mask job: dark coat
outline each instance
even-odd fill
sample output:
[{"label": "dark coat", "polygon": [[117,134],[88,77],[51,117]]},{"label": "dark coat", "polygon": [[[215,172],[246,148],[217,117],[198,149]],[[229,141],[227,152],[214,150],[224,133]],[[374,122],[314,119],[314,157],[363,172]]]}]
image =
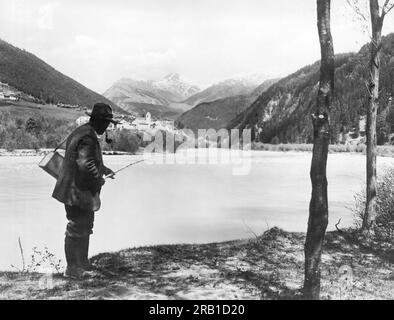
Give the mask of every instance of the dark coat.
[{"label": "dark coat", "polygon": [[[101,148],[96,134],[92,126],[88,122],[74,130],[67,139],[65,157],[62,164],[57,182],[52,195],[57,200],[67,205],[79,207],[86,210],[95,211],[99,210],[100,206],[100,193],[103,182],[102,176],[105,172],[105,168],[103,164]],[[90,171],[91,167],[87,166],[89,162],[93,162],[97,170],[95,175]]]}]

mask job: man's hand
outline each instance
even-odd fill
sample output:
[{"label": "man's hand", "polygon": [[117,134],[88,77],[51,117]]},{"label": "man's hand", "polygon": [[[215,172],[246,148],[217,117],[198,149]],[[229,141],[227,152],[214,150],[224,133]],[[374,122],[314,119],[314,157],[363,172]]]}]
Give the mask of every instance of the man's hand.
[{"label": "man's hand", "polygon": [[104,170],[104,176],[105,174],[106,178],[109,178],[114,179],[115,173],[114,171],[109,168],[105,167]]},{"label": "man's hand", "polygon": [[100,186],[103,186],[105,183],[105,179],[101,177],[100,176],[99,181]]},{"label": "man's hand", "polygon": [[86,166],[87,170],[93,177],[97,179],[98,177],[99,179],[99,173],[94,162],[94,160],[91,160],[87,162]]}]

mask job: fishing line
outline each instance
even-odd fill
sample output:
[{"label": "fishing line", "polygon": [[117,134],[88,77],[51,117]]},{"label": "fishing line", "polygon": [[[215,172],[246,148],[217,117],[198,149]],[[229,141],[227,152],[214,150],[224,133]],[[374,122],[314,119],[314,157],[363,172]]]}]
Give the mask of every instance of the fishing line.
[{"label": "fishing line", "polygon": [[111,174],[104,177],[104,179],[111,178],[113,178],[114,175],[121,171],[126,169],[127,168],[142,162],[148,160],[146,159],[141,159],[143,160],[136,161],[129,164],[115,171]]},{"label": "fishing line", "polygon": [[151,159],[155,157],[152,156],[151,157],[137,161],[131,163],[113,172],[115,173],[108,175],[104,177],[104,179],[111,178],[113,178],[114,175],[121,171],[126,169],[127,168],[137,164]]}]

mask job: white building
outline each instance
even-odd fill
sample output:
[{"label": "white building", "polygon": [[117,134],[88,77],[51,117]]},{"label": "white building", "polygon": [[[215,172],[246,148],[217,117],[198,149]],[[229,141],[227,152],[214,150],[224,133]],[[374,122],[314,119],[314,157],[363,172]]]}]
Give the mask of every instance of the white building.
[{"label": "white building", "polygon": [[174,120],[159,120],[155,122],[157,130],[158,129],[159,129],[167,131],[174,131],[175,129]]},{"label": "white building", "polygon": [[155,125],[151,118],[151,114],[148,112],[145,117],[136,118],[132,123],[132,125],[134,125],[137,130],[146,131],[144,130],[149,130],[155,127]]},{"label": "white building", "polygon": [[134,130],[136,129],[136,125],[125,120],[120,120],[120,123],[116,125],[116,128],[119,129]]},{"label": "white building", "polygon": [[14,101],[18,101],[20,99],[18,95],[12,93],[0,92],[0,99]]}]

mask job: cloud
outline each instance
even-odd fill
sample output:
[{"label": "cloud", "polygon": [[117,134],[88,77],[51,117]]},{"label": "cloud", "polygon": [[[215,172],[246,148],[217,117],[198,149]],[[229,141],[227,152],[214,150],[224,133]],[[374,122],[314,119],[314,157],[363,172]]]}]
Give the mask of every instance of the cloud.
[{"label": "cloud", "polygon": [[75,46],[80,48],[83,49],[91,47],[94,47],[96,43],[94,39],[90,36],[82,34],[75,36],[74,45]]},{"label": "cloud", "polygon": [[[53,49],[48,56],[48,62],[53,61],[52,65],[69,76],[95,90],[99,92],[103,92],[115,81],[122,77],[133,77],[137,79],[155,79],[160,78],[165,74],[176,71],[178,54],[176,50],[171,48],[157,49],[132,47],[116,42],[111,45],[103,44],[102,38],[91,35],[83,34],[77,34],[71,41]],[[61,60],[61,65],[57,63]]]},{"label": "cloud", "polygon": [[140,52],[135,54],[131,54],[123,56],[124,62],[136,64],[146,66],[151,66],[156,67],[176,60],[177,55],[175,50],[171,49],[160,51],[156,51]]},{"label": "cloud", "polygon": [[51,1],[43,1],[13,0],[5,5],[5,1],[1,0],[0,5],[0,24],[2,24],[2,30],[6,29],[12,30],[19,29],[25,32],[30,32],[44,30],[53,30],[56,21],[55,16],[59,11],[60,6],[61,6],[59,2]]},{"label": "cloud", "polygon": [[[315,2],[283,0],[248,0],[248,4],[235,0],[203,0],[199,1],[183,0],[171,0],[163,4],[161,0],[119,0],[112,2],[101,0],[91,1],[69,0],[0,0],[0,4],[8,2],[0,11],[0,23],[1,37],[8,42],[32,52],[57,69],[96,91],[102,92],[121,77],[133,77],[139,79],[159,78],[170,72],[177,72],[197,83],[210,83],[219,81],[239,73],[262,73],[276,77],[288,74],[319,59],[320,55],[316,25],[316,13]],[[334,2],[332,9],[332,28],[334,39],[335,52],[358,50],[365,41],[357,23],[352,21],[353,11],[348,12],[344,2]],[[384,27],[385,33],[394,30],[394,19],[387,18]]]}]

